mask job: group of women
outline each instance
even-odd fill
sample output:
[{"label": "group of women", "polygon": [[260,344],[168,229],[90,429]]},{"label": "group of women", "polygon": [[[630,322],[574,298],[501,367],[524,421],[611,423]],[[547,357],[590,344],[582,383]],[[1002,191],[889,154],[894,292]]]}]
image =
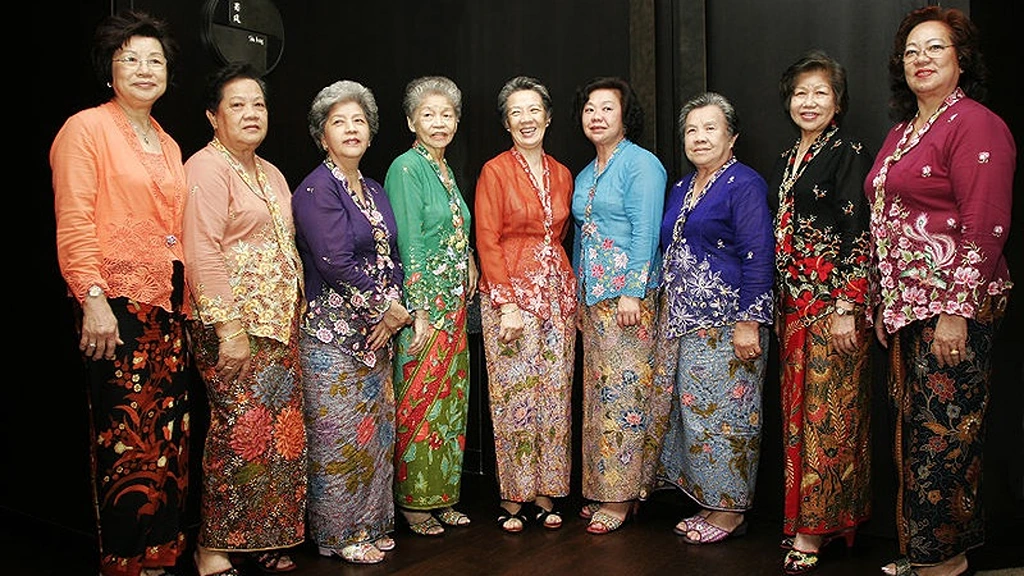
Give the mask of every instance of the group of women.
[{"label": "group of women", "polygon": [[[443,76],[420,77],[407,84],[403,105],[414,144],[393,161],[382,184],[362,174],[360,163],[380,125],[372,91],[349,79],[331,83],[315,95],[308,116],[308,131],[324,157],[293,190],[280,170],[257,153],[268,127],[267,85],[252,66],[231,63],[210,76],[204,101],[213,139],[183,163],[179,146],[150,115],[171,77],[177,49],[162,22],[135,11],[114,16],[97,28],[93,65],[114,94],[108,102],[70,117],[51,147],[60,265],[77,308],[92,413],[92,456],[103,574],[159,576],[183,554],[190,418],[185,359],[191,354],[209,397],[209,427],[203,452],[201,522],[194,559],[199,575],[235,576],[238,553],[268,573],[295,569],[288,549],[309,538],[322,554],[357,563],[379,563],[392,548],[396,508],[412,533],[430,537],[471,522],[458,505],[469,394],[468,307],[478,288],[500,496],[497,524],[512,534],[533,523],[556,530],[565,520],[557,503],[570,492],[572,388],[577,330],[582,341],[582,509],[590,534],[619,530],[656,488],[675,486],[699,506],[673,528],[689,544],[708,544],[743,535],[754,499],[762,427],[761,404],[772,324],[779,344],[785,469],[782,569],[792,575],[814,570],[822,548],[839,537],[851,546],[857,526],[870,516],[870,332],[891,351],[890,388],[897,413],[898,529],[902,559],[882,568],[887,575],[968,573],[966,552],[983,542],[978,486],[992,339],[1011,287],[1002,249],[1008,232],[1015,146],[1004,122],[978,102],[985,81],[976,30],[960,11],[929,7],[909,13],[898,30],[890,63],[895,125],[875,157],[841,125],[849,104],[844,67],[820,50],[807,53],[785,71],[778,86],[782,107],[799,134],[765,179],[733,155],[741,124],[734,106],[722,94],[703,92],[682,105],[677,127],[693,171],[670,187],[659,159],[638,144],[644,117],[634,90],[622,78],[598,77],[578,90],[573,113],[596,156],[575,175],[543,150],[552,115],[552,96],[536,78],[515,76],[498,93],[497,110],[513,145],[483,165],[475,190],[475,226],[444,153],[458,130],[463,97],[454,82]],[[572,257],[563,246],[573,225]],[[475,230],[480,269],[469,242]]]}]

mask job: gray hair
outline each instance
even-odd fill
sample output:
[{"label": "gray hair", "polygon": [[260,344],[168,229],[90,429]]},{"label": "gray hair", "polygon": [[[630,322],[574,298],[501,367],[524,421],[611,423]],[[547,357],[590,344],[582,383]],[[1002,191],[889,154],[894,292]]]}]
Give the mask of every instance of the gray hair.
[{"label": "gray hair", "polygon": [[520,91],[528,90],[536,92],[540,97],[546,114],[550,116],[552,109],[552,101],[548,89],[535,78],[524,76],[517,76],[506,82],[499,92],[497,99],[498,101],[498,112],[504,126],[508,128],[507,109],[507,102],[509,97],[514,93]]},{"label": "gray hair", "polygon": [[340,80],[325,87],[314,97],[308,116],[308,122],[309,132],[317,147],[323,149],[322,140],[325,130],[325,124],[332,108],[339,103],[354,102],[361,107],[369,125],[371,140],[377,134],[379,127],[379,119],[378,108],[371,90],[358,82],[347,80]]},{"label": "gray hair", "polygon": [[677,124],[677,128],[681,138],[683,139],[684,127],[688,114],[695,109],[711,106],[716,106],[721,110],[727,122],[727,127],[730,137],[739,134],[739,119],[734,107],[730,101],[719,93],[713,92],[705,92],[694,97],[687,101],[682,107],[679,114]]},{"label": "gray hair", "polygon": [[403,108],[407,118],[412,119],[425,98],[431,95],[441,95],[448,99],[455,110],[456,120],[461,119],[461,92],[455,83],[447,77],[441,76],[425,76],[412,80],[407,84],[403,101]]}]

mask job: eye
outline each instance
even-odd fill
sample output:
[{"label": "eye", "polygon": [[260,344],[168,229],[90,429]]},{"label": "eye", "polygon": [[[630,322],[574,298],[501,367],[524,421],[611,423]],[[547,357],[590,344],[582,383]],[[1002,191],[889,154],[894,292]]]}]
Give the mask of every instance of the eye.
[{"label": "eye", "polygon": [[903,53],[903,60],[908,61],[913,60],[917,58],[920,52],[915,48],[907,48]]},{"label": "eye", "polygon": [[124,56],[119,60],[124,64],[130,66],[137,66],[139,63],[139,58],[132,56]]}]

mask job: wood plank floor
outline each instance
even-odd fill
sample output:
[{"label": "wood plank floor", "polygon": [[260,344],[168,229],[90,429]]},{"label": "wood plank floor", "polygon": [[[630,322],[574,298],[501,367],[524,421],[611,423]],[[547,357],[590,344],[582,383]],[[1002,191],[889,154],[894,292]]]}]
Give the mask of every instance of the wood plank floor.
[{"label": "wood plank floor", "polygon": [[[534,524],[518,535],[506,534],[496,525],[497,490],[493,479],[486,475],[466,474],[459,508],[471,515],[474,524],[465,528],[449,528],[444,536],[431,538],[414,535],[400,523],[395,534],[397,546],[380,565],[355,566],[338,559],[320,557],[309,543],[293,551],[298,567],[290,576],[464,575],[537,576],[580,574],[719,576],[779,575],[782,552],[778,546],[780,537],[778,521],[751,514],[749,534],[714,545],[696,546],[686,544],[670,530],[678,519],[696,510],[678,491],[658,491],[642,506],[640,514],[611,535],[596,536],[585,533],[585,521],[576,516],[580,502],[571,498],[559,505],[566,512],[564,528],[552,532]],[[96,575],[95,542],[91,535],[71,533],[0,509],[0,542],[5,550],[0,576],[59,576]],[[826,550],[817,576],[876,576],[880,565],[896,556],[896,543],[889,538],[861,534],[850,552],[837,542]],[[986,575],[1024,575],[1024,548],[1020,540],[1024,530],[1013,534],[990,535],[986,546],[972,553],[970,561]],[[175,574],[194,576],[190,555],[181,560]],[[253,566],[239,566],[245,576],[261,574]]]}]

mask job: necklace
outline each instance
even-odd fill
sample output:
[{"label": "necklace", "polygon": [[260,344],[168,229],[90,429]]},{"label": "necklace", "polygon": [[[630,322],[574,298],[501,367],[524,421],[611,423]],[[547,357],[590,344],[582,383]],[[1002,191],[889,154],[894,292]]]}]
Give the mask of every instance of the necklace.
[{"label": "necklace", "polygon": [[118,104],[124,113],[126,118],[136,134],[141,137],[145,145],[149,146],[150,144],[149,136],[154,130],[151,122],[147,123],[148,129],[144,130],[134,121],[120,102]]}]

